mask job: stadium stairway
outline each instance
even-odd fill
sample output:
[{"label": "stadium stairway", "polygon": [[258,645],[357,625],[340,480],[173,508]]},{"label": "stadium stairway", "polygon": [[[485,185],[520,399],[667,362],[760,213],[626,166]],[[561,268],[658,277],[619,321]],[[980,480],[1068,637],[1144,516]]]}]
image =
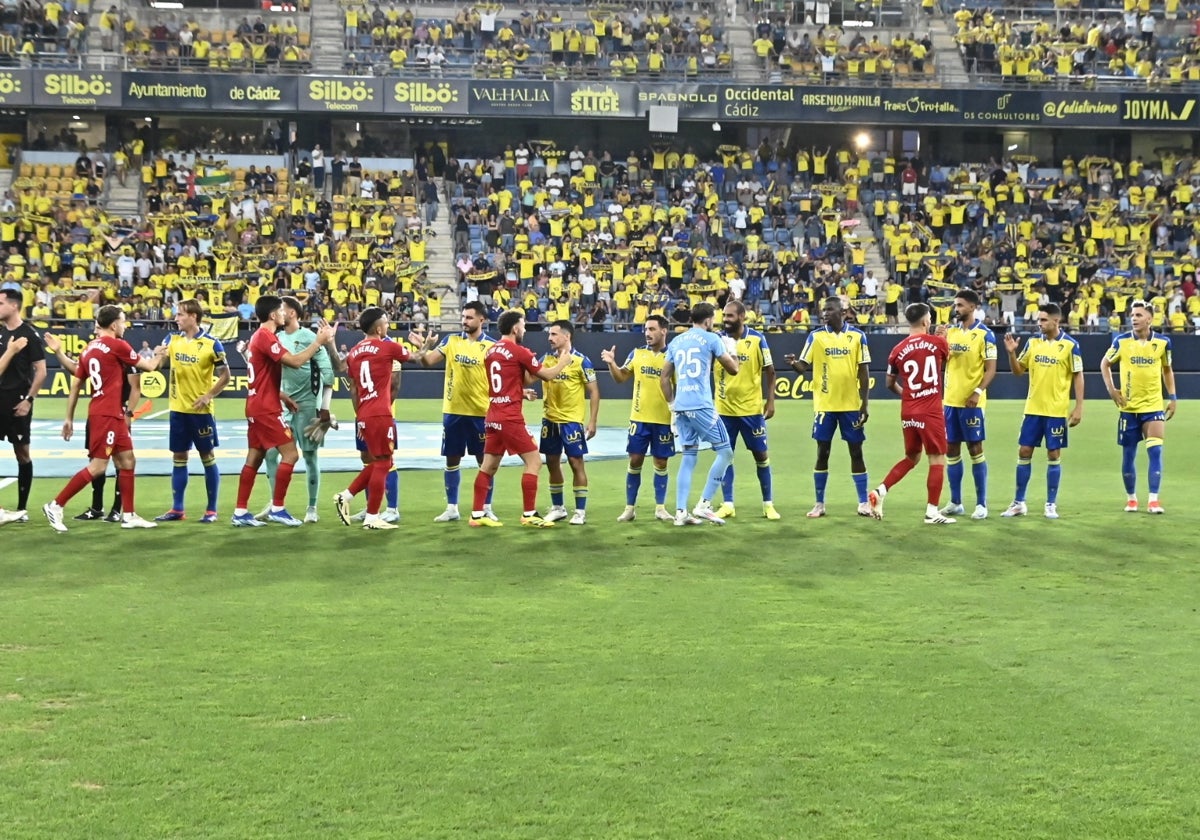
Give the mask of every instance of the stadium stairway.
[{"label": "stadium stairway", "polygon": [[955,33],[951,26],[951,18],[938,14],[930,22],[929,31],[933,45],[932,55],[935,56],[938,80],[942,86],[970,86],[971,80],[966,71],[958,43],[955,38]]},{"label": "stadium stairway", "polygon": [[110,217],[127,218],[139,215],[141,211],[141,196],[140,185],[135,177],[126,177],[127,185],[122,187],[113,178],[109,181],[107,193],[104,204],[105,209]]},{"label": "stadium stairway", "polygon": [[344,11],[340,4],[332,2],[315,2],[312,7],[310,23],[313,70],[319,73],[342,74],[344,66],[345,52],[343,48],[345,34]]},{"label": "stadium stairway", "polygon": [[431,327],[442,333],[457,327],[460,322],[460,301],[458,292],[457,275],[454,264],[452,218],[447,204],[443,203],[439,208],[438,218],[430,228],[437,234],[428,247],[427,280],[441,298],[441,311],[440,324],[436,318]]}]

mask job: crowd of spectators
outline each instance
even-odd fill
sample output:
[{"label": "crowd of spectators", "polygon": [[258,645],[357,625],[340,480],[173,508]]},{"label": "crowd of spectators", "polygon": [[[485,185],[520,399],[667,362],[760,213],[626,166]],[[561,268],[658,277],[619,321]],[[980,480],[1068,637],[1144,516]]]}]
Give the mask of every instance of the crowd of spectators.
[{"label": "crowd of spectators", "polygon": [[34,0],[22,0],[0,4],[0,67],[30,66],[34,64],[67,60],[87,50],[88,14],[86,10],[53,0],[38,2]]},{"label": "crowd of spectators", "polygon": [[144,26],[130,15],[122,21],[123,31],[122,48],[132,67],[138,69],[273,72],[299,72],[311,68],[310,34],[301,30],[295,18],[272,16],[268,23],[262,16],[241,18],[235,27],[227,29],[205,29],[193,17],[182,22],[173,16],[163,16]]},{"label": "crowd of spectators", "polygon": [[1014,20],[991,8],[971,9],[964,4],[953,14],[956,36],[968,72],[996,76],[1005,83],[1043,83],[1055,80],[1078,82],[1109,78],[1135,78],[1150,84],[1172,85],[1200,81],[1200,8],[1187,11],[1191,18],[1182,24],[1178,1],[1158,9],[1146,0],[1125,0],[1123,13],[1089,12],[1087,17],[1063,18],[1059,15],[1030,15]]},{"label": "crowd of spectators", "polygon": [[380,75],[414,70],[498,78],[533,76],[546,78],[656,76],[670,73],[690,75],[730,71],[733,59],[720,22],[702,3],[694,18],[669,7],[647,13],[634,6],[619,10],[589,9],[575,20],[571,7],[558,6],[507,10],[500,2],[463,7],[453,19],[417,17],[410,8],[398,8],[394,2],[384,7],[379,4],[345,3],[345,70],[351,74]]},{"label": "crowd of spectators", "polygon": [[906,34],[899,30],[890,33],[873,30],[853,29],[848,32],[839,26],[788,27],[783,16],[762,18],[756,25],[752,47],[764,71],[782,81],[835,83],[839,81],[855,82],[904,78],[913,74],[932,75],[935,70],[932,38],[928,33],[919,38],[911,31]]}]

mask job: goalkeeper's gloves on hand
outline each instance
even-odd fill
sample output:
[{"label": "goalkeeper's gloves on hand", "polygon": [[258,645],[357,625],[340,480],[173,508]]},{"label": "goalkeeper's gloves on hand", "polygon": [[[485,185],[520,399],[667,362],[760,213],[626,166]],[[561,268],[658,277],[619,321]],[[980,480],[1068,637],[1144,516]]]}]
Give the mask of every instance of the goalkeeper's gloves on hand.
[{"label": "goalkeeper's gloves on hand", "polygon": [[304,429],[304,434],[305,438],[319,446],[324,444],[326,435],[330,429],[338,429],[337,418],[327,412],[322,412],[329,419],[323,419],[319,416],[315,418],[306,425]]}]

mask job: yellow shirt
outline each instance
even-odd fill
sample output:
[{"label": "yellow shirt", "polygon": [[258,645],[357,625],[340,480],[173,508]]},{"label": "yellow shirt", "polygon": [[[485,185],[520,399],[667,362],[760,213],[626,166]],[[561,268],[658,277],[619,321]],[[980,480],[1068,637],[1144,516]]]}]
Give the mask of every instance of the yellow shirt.
[{"label": "yellow shirt", "polygon": [[[555,423],[583,423],[587,420],[586,407],[586,398],[587,386],[596,381],[596,374],[591,361],[577,350],[572,350],[570,363],[555,379],[544,384],[544,404],[543,419]],[[556,354],[548,353],[542,360],[544,365],[556,365],[558,361]]]},{"label": "yellow shirt", "polygon": [[[982,381],[986,362],[997,360],[997,347],[994,334],[980,319],[971,327],[951,326],[946,333],[950,354],[946,367],[944,405],[962,408]],[[986,394],[979,396],[978,408],[983,408],[986,403]]]},{"label": "yellow shirt", "polygon": [[1127,403],[1122,411],[1130,413],[1145,413],[1162,411],[1164,404],[1162,385],[1163,369],[1172,367],[1172,352],[1170,339],[1154,332],[1147,341],[1138,340],[1131,331],[1116,336],[1105,357],[1110,363],[1120,367],[1120,389]]},{"label": "yellow shirt", "polygon": [[630,421],[666,425],[671,424],[671,413],[660,385],[660,377],[666,356],[665,351],[654,351],[647,347],[640,347],[631,351],[621,369],[632,372],[633,388],[630,417]]},{"label": "yellow shirt", "polygon": [[474,340],[463,333],[445,335],[436,348],[446,359],[443,405],[443,413],[463,416],[482,417],[486,415],[489,402],[489,391],[484,365],[484,356],[495,340],[485,334]]},{"label": "yellow shirt", "polygon": [[1069,413],[1069,404],[1075,372],[1082,372],[1083,364],[1079,345],[1076,339],[1062,331],[1052,342],[1040,335],[1030,337],[1017,360],[1027,369],[1030,380],[1029,391],[1025,406],[1025,415],[1066,418]]},{"label": "yellow shirt", "polygon": [[[762,376],[764,368],[773,367],[771,352],[763,333],[745,327],[743,337],[736,341],[736,355],[740,364],[737,376],[728,374],[722,366],[714,366],[716,407],[719,415],[738,417],[761,415],[764,410],[764,399],[762,393]],[[723,331],[719,334],[724,337],[727,333]]]},{"label": "yellow shirt", "polygon": [[860,411],[862,404],[859,389],[858,373],[860,365],[867,365],[871,361],[866,334],[855,327],[846,324],[840,332],[834,332],[825,326],[810,333],[799,359],[812,367],[814,411],[818,413],[830,411]]},{"label": "yellow shirt", "polygon": [[189,414],[212,414],[212,403],[201,409],[194,408],[193,404],[213,387],[216,368],[226,365],[225,351],[220,341],[207,332],[201,332],[192,339],[180,332],[169,335],[163,343],[168,349],[166,362],[170,365],[169,392],[169,407],[171,411]]}]

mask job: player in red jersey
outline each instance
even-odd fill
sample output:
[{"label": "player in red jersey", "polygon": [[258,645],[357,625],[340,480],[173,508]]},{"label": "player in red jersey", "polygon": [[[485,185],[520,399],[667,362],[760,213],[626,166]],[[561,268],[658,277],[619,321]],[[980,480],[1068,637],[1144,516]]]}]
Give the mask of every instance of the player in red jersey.
[{"label": "player in red jersey", "polygon": [[[134,512],[134,479],[135,459],[130,431],[132,413],[126,406],[124,388],[129,368],[147,371],[157,368],[157,358],[142,358],[123,338],[127,324],[123,310],[115,305],[101,306],[96,316],[97,337],[89,344],[80,358],[71,386],[62,436],[66,442],[72,438],[75,410],[85,379],[92,390],[88,410],[88,465],[76,473],[53,501],[43,506],[43,512],[53,529],[60,532],[68,531],[63,521],[63,506],[97,476],[105,473],[110,458],[116,462],[123,512],[120,526],[127,529],[156,527],[156,523],[144,520]],[[159,348],[155,352],[160,355],[166,348]]]},{"label": "player in red jersey", "polygon": [[552,380],[571,363],[572,356],[568,348],[560,351],[557,365],[544,368],[533,352],[521,345],[525,332],[524,314],[518,310],[508,310],[501,315],[498,324],[501,337],[485,354],[484,366],[489,388],[489,406],[485,420],[486,435],[483,461],[474,483],[473,513],[469,524],[474,527],[501,527],[500,521],[486,517],[484,511],[488,493],[503,456],[508,453],[520,455],[525,465],[522,479],[523,513],[521,524],[528,527],[549,527],[553,524],[542,519],[535,510],[541,459],[536,445],[525,424],[522,407],[523,400],[533,398],[533,393],[523,387],[534,378],[547,382]]},{"label": "player in red jersey", "polygon": [[245,353],[249,385],[245,407],[248,429],[248,453],[240,476],[232,525],[239,527],[257,527],[265,524],[248,511],[248,506],[255,479],[268,449],[278,449],[281,459],[276,474],[273,499],[266,521],[294,527],[304,524],[289,514],[285,507],[286,494],[299,453],[289,425],[283,414],[284,397],[281,393],[282,365],[298,368],[306,364],[325,343],[332,343],[337,329],[322,321],[315,342],[297,353],[289,353],[277,339],[276,332],[285,323],[281,297],[273,295],[261,295],[254,306],[261,325],[247,344]]},{"label": "player in red jersey", "polygon": [[931,310],[927,304],[916,303],[906,307],[905,316],[910,326],[910,335],[895,346],[888,358],[887,387],[901,397],[901,420],[904,439],[905,457],[894,465],[877,489],[870,493],[868,499],[872,517],[883,519],[883,501],[888,491],[919,463],[923,450],[929,457],[925,524],[951,524],[956,521],[941,514],[938,505],[945,479],[947,440],[942,403],[945,365],[949,357],[949,346],[943,336],[930,334]]},{"label": "player in red jersey", "polygon": [[387,478],[392,468],[392,456],[395,446],[395,426],[392,410],[394,371],[394,363],[409,362],[411,355],[403,343],[388,341],[389,318],[381,308],[371,306],[361,314],[359,322],[364,338],[347,354],[346,363],[356,415],[358,435],[365,445],[367,457],[363,468],[347,489],[334,495],[334,505],[339,518],[346,526],[351,525],[350,500],[366,488],[367,504],[363,528],[371,530],[396,530],[396,525],[380,517]]}]

